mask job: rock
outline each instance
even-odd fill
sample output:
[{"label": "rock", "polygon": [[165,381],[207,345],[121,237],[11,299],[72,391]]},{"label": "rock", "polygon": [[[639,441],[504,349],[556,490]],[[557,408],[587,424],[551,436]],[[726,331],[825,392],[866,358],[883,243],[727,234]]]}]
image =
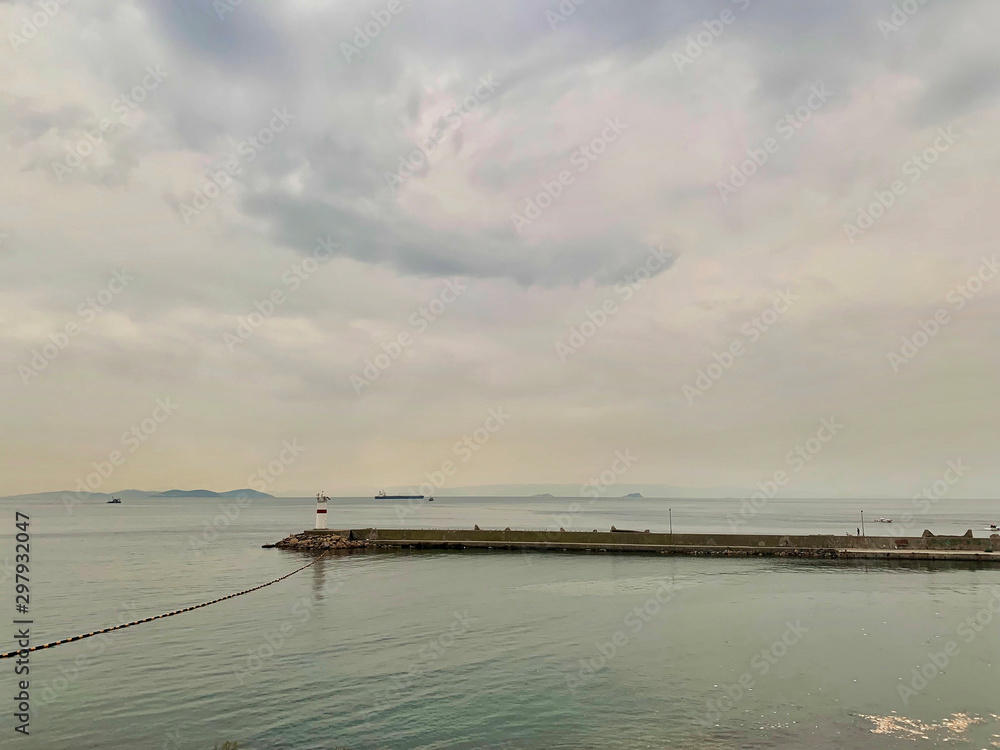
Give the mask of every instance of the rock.
[{"label": "rock", "polygon": [[330,550],[364,548],[369,546],[367,541],[363,540],[354,541],[345,539],[337,534],[293,534],[273,545],[265,545],[263,547],[293,549],[299,551],[308,551],[325,552]]}]

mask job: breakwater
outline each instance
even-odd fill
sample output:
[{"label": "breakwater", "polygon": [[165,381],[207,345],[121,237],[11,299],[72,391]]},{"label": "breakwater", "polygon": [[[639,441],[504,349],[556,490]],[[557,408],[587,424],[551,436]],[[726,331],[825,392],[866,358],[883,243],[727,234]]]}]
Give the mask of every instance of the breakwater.
[{"label": "breakwater", "polygon": [[261,546],[265,548],[272,548],[291,549],[301,551],[319,551],[323,552],[364,548],[370,545],[365,539],[355,538],[350,538],[350,532],[345,531],[339,532],[328,530],[311,530],[311,531],[291,535],[274,544],[266,544]]},{"label": "breakwater", "polygon": [[[919,537],[808,535],[725,534],[678,534],[625,531],[600,532],[517,530],[483,530],[478,528],[470,530],[458,529],[420,529],[372,528],[337,530],[307,530],[296,536],[302,538],[337,536],[348,542],[363,542],[367,548],[494,549],[580,552],[708,555],[763,555],[789,557],[863,559],[971,560],[1000,563],[1000,535],[994,534],[988,538],[974,538],[971,531],[962,536],[935,536],[928,531]],[[294,545],[308,550],[313,545]]]}]

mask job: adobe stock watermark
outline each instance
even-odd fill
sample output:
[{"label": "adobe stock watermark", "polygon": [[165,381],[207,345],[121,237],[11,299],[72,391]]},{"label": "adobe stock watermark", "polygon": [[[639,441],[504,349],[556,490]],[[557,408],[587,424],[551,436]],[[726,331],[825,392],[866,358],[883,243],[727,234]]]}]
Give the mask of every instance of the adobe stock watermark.
[{"label": "adobe stock watermark", "polygon": [[440,293],[426,304],[421,306],[409,316],[408,321],[411,327],[415,329],[414,335],[404,331],[399,332],[393,340],[379,344],[382,352],[373,357],[365,358],[360,374],[351,374],[348,379],[357,396],[361,396],[365,389],[370,386],[402,355],[403,351],[411,346],[419,335],[424,333],[432,323],[438,320],[468,287],[458,276],[445,281]]},{"label": "adobe stock watermark", "polygon": [[[929,320],[918,320],[918,329],[908,336],[902,337],[899,351],[891,351],[887,353],[889,363],[895,373],[914,360],[952,319],[948,309],[940,306]],[[951,306],[954,312],[958,312],[991,281],[995,278],[1000,270],[1000,263],[995,253],[992,258],[982,257],[982,262],[979,268],[963,282],[958,284],[948,292],[945,299]]]},{"label": "adobe stock watermark", "polygon": [[[716,187],[723,202],[727,202],[730,196],[734,195],[768,163],[769,159],[781,149],[782,142],[774,137],[767,137],[758,149],[750,147],[747,151],[748,159],[738,164],[731,164],[729,179],[717,181]],[[774,127],[785,143],[795,136],[829,100],[834,94],[821,83],[811,87],[809,95],[804,103],[778,120]]]},{"label": "adobe stock watermark", "polygon": [[[189,535],[189,547],[198,553],[216,541],[224,530],[236,522],[244,510],[253,504],[253,498],[244,493],[239,493],[230,503],[223,503],[218,506],[219,512],[211,521],[205,520],[201,536]],[[280,476],[305,452],[306,448],[298,443],[297,438],[282,443],[282,448],[275,459],[260,467],[246,481],[256,490],[265,493],[275,481]]]},{"label": "adobe stock watermark", "polygon": [[166,732],[163,741],[158,750],[181,750],[182,746],[181,742],[184,737],[178,730],[174,729]]},{"label": "adobe stock watermark", "polygon": [[892,34],[897,33],[907,24],[911,17],[917,13],[930,0],[903,0],[902,2],[892,5],[892,12],[888,18],[880,18],[877,25],[885,40],[888,40]]},{"label": "adobe stock watermark", "polygon": [[86,330],[99,314],[109,307],[117,295],[121,294],[135,278],[123,269],[112,272],[112,277],[105,286],[93,295],[87,297],[76,309],[77,320],[68,321],[62,329],[48,335],[49,342],[31,350],[28,364],[18,364],[17,371],[23,384],[27,385],[44,370],[69,346],[72,340]]},{"label": "adobe stock watermark", "polygon": [[967,647],[993,622],[995,613],[1000,613],[1000,586],[994,586],[991,590],[992,595],[985,606],[981,608],[973,615],[966,618],[955,627],[954,632],[955,637],[949,639],[940,651],[927,652],[927,661],[913,668],[910,673],[910,679],[901,678],[897,686],[897,691],[905,707],[911,700],[928,688],[934,679],[944,672],[949,665],[962,651],[962,647],[959,643],[959,637]]},{"label": "adobe stock watermark", "polygon": [[404,9],[401,0],[390,0],[384,7],[370,12],[372,19],[354,27],[355,34],[352,39],[353,45],[349,42],[341,41],[339,46],[345,60],[348,64],[374,41]]},{"label": "adobe stock watermark", "polygon": [[648,623],[662,611],[663,607],[672,601],[676,592],[672,582],[663,581],[653,594],[641,605],[635,607],[626,614],[623,620],[623,628],[617,630],[604,641],[598,641],[595,645],[596,655],[578,660],[580,665],[576,673],[565,675],[566,685],[574,696],[577,690],[596,679],[598,673],[605,669],[621,650],[630,644],[629,633],[633,639],[643,630]]},{"label": "adobe stock watermark", "polygon": [[218,160],[222,167],[205,173],[208,178],[202,186],[194,190],[190,202],[179,202],[178,210],[185,224],[190,224],[226,189],[232,185],[234,177],[242,174],[242,164],[252,164],[257,158],[297,116],[288,112],[287,107],[273,108],[271,120],[255,134],[238,143],[233,154]]},{"label": "adobe stock watermark", "polygon": [[[683,53],[674,51],[673,59],[679,72],[682,72],[696,60],[723,35],[727,27],[735,21],[737,16],[732,10],[726,9],[721,12],[717,18],[703,21],[704,30],[688,36]],[[731,3],[737,6],[740,12],[745,12],[750,6],[752,0],[730,0]]]},{"label": "adobe stock watermark", "polygon": [[203,529],[200,537],[193,535],[189,536],[189,548],[199,555],[201,550],[207,547],[218,539],[222,532],[238,519],[243,509],[252,505],[253,499],[244,493],[240,493],[231,502],[218,505],[219,512],[212,521],[205,520],[203,524]]},{"label": "adobe stock watermark", "polygon": [[63,493],[62,500],[68,513],[72,515],[74,506],[81,504],[90,494],[98,491],[103,485],[125,462],[129,455],[134,453],[179,409],[179,405],[173,402],[171,397],[155,400],[155,406],[150,415],[131,427],[120,436],[120,444],[125,450],[115,449],[109,452],[104,460],[92,462],[93,472],[77,479],[75,493]]},{"label": "adobe stock watermark", "polygon": [[266,465],[261,467],[253,474],[248,477],[247,481],[251,488],[263,492],[280,476],[284,473],[287,467],[291,466],[300,455],[305,452],[306,448],[299,445],[297,439],[283,442],[283,447],[277,458],[271,461]]},{"label": "adobe stock watermark", "polygon": [[[875,190],[873,194],[874,200],[866,206],[857,207],[857,220],[843,224],[843,229],[848,240],[852,245],[896,206],[899,198],[907,193],[909,186],[901,179],[896,179],[891,182],[886,190]],[[902,175],[910,177],[910,185],[918,183],[936,162],[957,143],[958,138],[950,125],[947,129],[939,128],[937,137],[931,146],[912,156],[904,162],[901,168]]]},{"label": "adobe stock watermark", "polygon": [[126,94],[122,94],[111,102],[109,109],[116,117],[102,117],[94,130],[84,130],[85,137],[74,146],[64,144],[63,148],[67,153],[64,161],[54,160],[51,165],[54,175],[59,183],[63,182],[66,176],[82,166],[87,158],[97,153],[97,149],[104,141],[106,136],[112,134],[120,125],[125,124],[128,117],[168,76],[167,72],[158,65],[145,67],[146,75]]},{"label": "adobe stock watermark", "polygon": [[[397,698],[404,692],[410,689],[417,680],[439,660],[444,653],[458,643],[460,637],[470,631],[479,618],[469,616],[468,610],[453,612],[453,618],[447,630],[418,648],[416,659],[405,673],[391,676],[391,685],[385,689],[382,700],[387,702]],[[374,712],[370,710],[368,717]]]},{"label": "adobe stock watermark", "polygon": [[638,460],[638,456],[631,455],[629,449],[615,451],[614,459],[608,468],[604,470],[596,478],[592,478],[580,488],[581,495],[595,499],[605,494]]},{"label": "adobe stock watermark", "polygon": [[317,238],[317,242],[311,251],[310,256],[300,262],[294,264],[282,274],[281,279],[287,290],[280,287],[273,288],[263,300],[256,300],[253,305],[255,309],[239,320],[234,332],[225,331],[222,338],[231,354],[237,347],[245,343],[264,323],[275,315],[278,310],[288,299],[287,293],[297,291],[306,280],[334,255],[334,250],[340,248],[339,244],[332,241],[332,234],[325,238]]},{"label": "adobe stock watermark", "polygon": [[[941,477],[923,488],[912,497],[913,504],[919,515],[926,515],[971,471],[971,467],[964,465],[962,458],[947,460],[946,468]],[[905,536],[916,526],[916,516],[907,513],[901,520],[902,530],[900,535]]]},{"label": "adobe stock watermark", "polygon": [[493,72],[480,77],[476,89],[457,106],[452,108],[443,118],[448,125],[434,135],[419,143],[418,147],[398,159],[398,167],[396,172],[385,171],[384,175],[388,186],[395,193],[415,173],[430,163],[431,155],[450,132],[454,136],[461,128],[466,120],[483,102],[487,101],[503,83],[493,80]]},{"label": "adobe stock watermark", "polygon": [[756,483],[757,489],[748,499],[741,500],[739,517],[731,513],[726,515],[731,530],[734,534],[767,505],[768,500],[776,496],[781,488],[789,484],[794,475],[799,473],[845,426],[837,422],[835,417],[821,419],[819,428],[814,435],[788,452],[785,457],[785,464],[791,469],[791,473],[781,469],[774,472],[770,478]]},{"label": "adobe stock watermark", "polygon": [[[58,667],[58,675],[49,681],[42,681],[39,696],[41,705],[45,706],[56,702],[97,660],[103,656],[110,646],[114,645],[117,638],[121,635],[122,631],[106,632],[88,639],[79,647],[86,651],[77,655],[68,666],[64,663]],[[140,619],[135,601],[121,605],[117,611],[116,618],[108,627]]]},{"label": "adobe stock watermark", "polygon": [[[458,463],[450,459],[444,460],[438,469],[424,473],[427,482],[420,485],[419,489],[409,488],[407,493],[412,495],[431,496],[435,490],[444,487],[448,479],[456,475],[463,464],[467,463],[508,423],[512,415],[504,411],[504,406],[488,409],[487,416],[482,425],[455,442],[452,448],[452,452],[457,459]],[[405,505],[395,505],[397,519],[402,520],[415,514],[426,506],[422,501],[410,498]]]},{"label": "adobe stock watermark", "polygon": [[212,4],[219,21],[225,20],[226,16],[232,13],[238,8],[244,5],[245,0],[213,0]]},{"label": "adobe stock watermark", "polygon": [[[629,456],[628,451],[617,451],[611,474],[606,470],[602,472],[599,478],[591,479],[589,483],[581,486],[581,492],[591,498],[585,503],[588,508],[596,505],[598,499],[609,489],[638,457]],[[551,514],[550,518],[557,530],[553,528],[540,530],[543,541],[556,542],[565,539],[560,535],[573,525],[584,511],[584,506],[574,501],[569,503],[564,512]],[[533,556],[537,553],[533,549],[526,547],[520,550],[524,563],[529,566],[533,564]]]},{"label": "adobe stock watermark", "polygon": [[[696,398],[705,395],[735,364],[747,351],[747,346],[739,339],[735,339],[724,350],[713,355],[715,361],[704,368],[698,370],[693,384],[683,384],[682,393],[690,405],[694,404]],[[741,326],[740,332],[748,339],[748,344],[755,343],[786,313],[800,296],[787,289],[777,291],[774,295],[771,305],[758,315],[753,317]]]},{"label": "adobe stock watermark", "polygon": [[24,46],[37,37],[41,30],[46,27],[59,14],[63,7],[69,4],[72,0],[40,0],[35,4],[37,9],[30,15],[24,16],[19,34],[9,31],[8,36],[13,52],[17,53],[20,47]]},{"label": "adobe stock watermark", "polygon": [[[571,502],[566,509],[566,513],[554,514],[550,516],[554,525],[558,527],[560,532],[565,531],[565,527],[569,527],[573,525],[575,520],[584,510],[583,506],[576,502]],[[555,532],[549,530],[544,532],[547,538],[552,539],[556,539]],[[596,504],[596,500],[599,495],[595,494],[587,503],[588,507]],[[585,488],[591,485],[584,485]]]},{"label": "adobe stock watermark", "polygon": [[[577,326],[571,326],[565,341],[557,339],[554,345],[555,351],[561,362],[565,363],[569,357],[576,353],[606,325],[610,318],[620,311],[619,302],[613,297],[607,297],[597,309],[593,310],[588,309],[585,315],[586,319]],[[675,259],[673,253],[665,252],[662,247],[654,247],[647,258],[635,271],[626,275],[614,285],[614,291],[622,297],[621,303],[629,301],[641,288],[648,281],[658,272],[668,267]]]},{"label": "adobe stock watermark", "polygon": [[[810,630],[801,624],[801,619],[794,622],[786,621],[786,629],[780,637],[753,656],[750,663],[753,672],[748,670],[741,675],[735,683],[722,685],[722,697],[707,699],[706,704],[707,711],[704,719],[696,723],[704,727],[710,727],[720,720],[725,713],[734,709],[757,685],[757,679],[765,677]],[[757,678],[753,677],[755,671]]]},{"label": "adobe stock watermark", "polygon": [[279,652],[312,617],[319,603],[328,596],[335,594],[343,587],[346,577],[342,569],[337,568],[333,574],[325,573],[331,578],[324,581],[322,588],[307,597],[301,597],[290,609],[290,617],[264,636],[264,642],[247,652],[242,668],[233,666],[234,679],[241,686],[246,685],[248,679],[263,668],[267,660]]},{"label": "adobe stock watermark", "polygon": [[558,25],[567,21],[576,12],[577,8],[586,3],[588,0],[561,0],[557,7],[546,11],[546,19],[551,30],[555,31]]},{"label": "adobe stock watermark", "polygon": [[[565,190],[575,182],[576,176],[568,169],[562,169],[550,180],[546,180],[541,183],[541,189],[535,196],[524,198],[525,209],[523,215],[515,211],[511,213],[510,220],[515,230],[520,234],[537,219],[563,194]],[[596,160],[600,158],[629,126],[621,123],[619,117],[605,119],[604,129],[586,144],[574,150],[570,156],[569,163],[577,168],[577,174],[584,174]]]}]

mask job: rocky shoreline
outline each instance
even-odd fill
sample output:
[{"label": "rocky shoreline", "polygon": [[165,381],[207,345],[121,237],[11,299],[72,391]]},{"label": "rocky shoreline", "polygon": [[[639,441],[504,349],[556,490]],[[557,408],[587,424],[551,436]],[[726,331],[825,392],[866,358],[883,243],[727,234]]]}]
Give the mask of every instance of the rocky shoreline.
[{"label": "rocky shoreline", "polygon": [[340,535],[333,533],[329,534],[302,533],[291,535],[274,544],[263,544],[262,548],[273,548],[288,549],[300,551],[314,551],[347,550],[369,547],[369,543],[365,540],[349,540]]}]

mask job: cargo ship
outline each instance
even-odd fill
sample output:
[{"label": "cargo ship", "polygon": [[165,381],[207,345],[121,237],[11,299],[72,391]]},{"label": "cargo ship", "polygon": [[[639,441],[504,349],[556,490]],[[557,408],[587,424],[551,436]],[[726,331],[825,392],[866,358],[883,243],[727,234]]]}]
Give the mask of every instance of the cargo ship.
[{"label": "cargo ship", "polygon": [[386,494],[384,490],[383,490],[376,494],[375,499],[424,499],[424,495],[390,495]]}]

